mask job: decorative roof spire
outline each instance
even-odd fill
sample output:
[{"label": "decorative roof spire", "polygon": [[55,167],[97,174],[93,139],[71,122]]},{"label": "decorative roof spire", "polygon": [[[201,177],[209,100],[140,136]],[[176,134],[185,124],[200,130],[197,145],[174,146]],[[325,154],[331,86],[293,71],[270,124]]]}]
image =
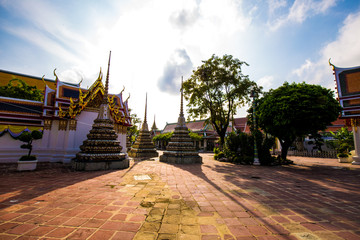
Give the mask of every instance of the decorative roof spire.
[{"label": "decorative roof spire", "polygon": [[110,50],[108,64],[108,68],[106,77],[105,86],[105,91],[103,101],[104,103],[108,103],[108,92],[109,76],[110,63],[111,57],[111,52]]}]

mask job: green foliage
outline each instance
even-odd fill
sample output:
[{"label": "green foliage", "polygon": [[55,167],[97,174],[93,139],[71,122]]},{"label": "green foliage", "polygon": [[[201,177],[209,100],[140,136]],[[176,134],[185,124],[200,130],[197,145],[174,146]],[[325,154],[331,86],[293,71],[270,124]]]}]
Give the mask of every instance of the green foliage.
[{"label": "green foliage", "polygon": [[173,134],[173,132],[167,132],[169,133],[165,133],[157,135],[153,137],[152,141],[155,143],[156,141],[161,142],[161,146],[166,147],[168,144]]},{"label": "green foliage", "polygon": [[208,119],[207,122],[212,124],[219,136],[221,146],[223,146],[225,140],[225,136],[231,117],[236,113],[236,109],[250,100],[249,97],[250,89],[257,84],[249,80],[248,76],[242,74],[241,67],[248,64],[230,56],[232,55],[224,55],[221,59],[213,54],[210,59],[203,61],[203,64],[195,70],[190,78],[183,83],[183,86],[185,99],[189,101],[187,106],[189,107],[188,112],[192,118]]},{"label": "green foliage", "polygon": [[[252,132],[252,133],[255,137],[257,145],[258,153],[258,157],[261,165],[274,165],[276,160],[275,158],[271,156],[270,150],[272,149],[275,144],[275,138],[267,134],[263,134],[261,131],[257,130]],[[279,161],[281,162],[275,163],[278,164],[283,164],[283,162]]]},{"label": "green foliage", "polygon": [[0,86],[0,96],[15,98],[25,99],[37,101],[42,101],[43,99],[42,91],[38,90],[35,86],[30,86],[25,82],[19,79],[13,79],[9,81],[9,83],[5,86]]},{"label": "green foliage", "polygon": [[203,138],[203,136],[198,135],[200,134],[194,133],[193,132],[189,130],[189,134],[190,138],[194,141],[201,141]]},{"label": "green foliage", "polygon": [[331,122],[335,121],[339,115],[341,108],[339,104],[334,98],[334,93],[330,90],[317,85],[312,85],[304,83],[294,83],[290,84],[285,82],[282,86],[265,94],[263,98],[259,99],[259,103],[256,109],[256,115],[259,125],[265,132],[277,137],[280,141],[282,148],[281,158],[286,159],[288,149],[296,138],[310,134],[314,134],[321,130],[325,130],[327,126],[331,125]]},{"label": "green foliage", "polygon": [[215,148],[213,149],[214,153],[214,159],[216,160],[220,160],[220,159],[225,157],[224,151],[223,153],[219,148]]},{"label": "green foliage", "polygon": [[256,139],[257,146],[258,152],[258,157],[261,165],[274,165],[275,159],[270,155],[270,150],[273,146],[275,142],[274,137],[268,136],[263,134],[259,131],[254,131],[252,135],[240,132],[236,133],[233,132],[228,134],[225,141],[225,147],[224,151],[227,158],[230,162],[234,162],[244,164],[252,164],[254,159],[254,139]]},{"label": "green foliage", "polygon": [[325,143],[325,142],[322,135],[318,133],[314,133],[316,134],[310,134],[309,139],[314,139],[313,141],[309,141],[308,144],[313,144],[316,145],[312,148],[315,150],[319,150],[318,151],[322,152],[322,147]]},{"label": "green foliage", "polygon": [[21,141],[27,143],[20,146],[22,148],[29,149],[28,155],[24,156],[22,156],[20,160],[36,160],[31,155],[32,147],[33,149],[32,144],[33,140],[41,139],[43,134],[39,131],[35,130],[31,132],[32,133],[26,131],[22,132],[20,136],[17,138]]},{"label": "green foliage", "polygon": [[338,157],[348,157],[350,153],[349,152],[354,149],[354,144],[353,135],[351,131],[350,133],[346,127],[342,127],[340,130],[335,133],[334,132],[330,132],[330,136],[334,138],[331,140],[326,141],[327,146],[332,147],[330,148],[336,149]]},{"label": "green foliage", "polygon": [[250,135],[246,134],[242,132],[234,133],[236,132],[232,132],[230,133],[229,133],[225,140],[225,145],[224,150],[226,157],[230,163],[231,162],[232,162],[244,164],[249,164],[253,162],[254,154],[254,143],[253,139],[255,139]]},{"label": "green foliage", "polygon": [[[141,123],[140,117],[139,119],[136,114],[131,114],[131,120],[132,126],[128,127],[127,128],[127,136],[129,137],[131,144],[132,145],[135,141],[136,137],[138,134],[139,133],[138,124]],[[128,110],[131,111],[131,109]]]}]

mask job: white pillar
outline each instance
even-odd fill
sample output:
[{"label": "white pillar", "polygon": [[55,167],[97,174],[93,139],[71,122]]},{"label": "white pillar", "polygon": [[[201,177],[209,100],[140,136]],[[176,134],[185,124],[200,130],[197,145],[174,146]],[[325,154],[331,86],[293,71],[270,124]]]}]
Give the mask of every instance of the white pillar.
[{"label": "white pillar", "polygon": [[358,126],[354,126],[352,127],[353,129],[354,143],[355,151],[355,155],[353,156],[352,157],[354,161],[351,163],[354,165],[360,165],[360,155],[359,157],[360,151],[360,127]]}]

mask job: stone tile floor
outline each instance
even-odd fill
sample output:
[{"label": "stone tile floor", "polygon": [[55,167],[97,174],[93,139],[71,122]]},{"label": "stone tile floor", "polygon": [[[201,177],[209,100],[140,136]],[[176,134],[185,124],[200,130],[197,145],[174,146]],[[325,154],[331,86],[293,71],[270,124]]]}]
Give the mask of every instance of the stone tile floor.
[{"label": "stone tile floor", "polygon": [[212,160],[212,154],[202,154],[204,164],[200,165],[171,165],[157,161],[132,162],[129,169],[114,171],[82,172],[74,172],[61,164],[41,164],[35,172],[15,172],[15,166],[0,166],[0,239],[140,239],[182,239],[193,240],[230,239],[259,239],[263,240],[280,239],[331,239],[360,239],[360,166],[336,163],[336,159],[292,158],[297,165],[272,167],[236,165]]}]

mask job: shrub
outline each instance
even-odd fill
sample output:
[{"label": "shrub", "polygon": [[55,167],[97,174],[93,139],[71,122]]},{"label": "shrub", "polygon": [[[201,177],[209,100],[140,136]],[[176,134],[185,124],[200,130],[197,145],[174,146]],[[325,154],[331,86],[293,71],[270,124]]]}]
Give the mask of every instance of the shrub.
[{"label": "shrub", "polygon": [[29,149],[28,155],[22,156],[19,161],[34,160],[37,158],[35,156],[31,156],[32,146],[33,139],[34,140],[41,139],[42,137],[42,132],[35,130],[30,133],[25,131],[21,133],[21,135],[17,138],[21,141],[25,142],[27,144],[23,144],[19,147],[26,149]]},{"label": "shrub", "polygon": [[217,160],[218,160],[225,157],[224,151],[223,153],[219,148],[215,148],[213,149],[214,155],[214,159]]}]

